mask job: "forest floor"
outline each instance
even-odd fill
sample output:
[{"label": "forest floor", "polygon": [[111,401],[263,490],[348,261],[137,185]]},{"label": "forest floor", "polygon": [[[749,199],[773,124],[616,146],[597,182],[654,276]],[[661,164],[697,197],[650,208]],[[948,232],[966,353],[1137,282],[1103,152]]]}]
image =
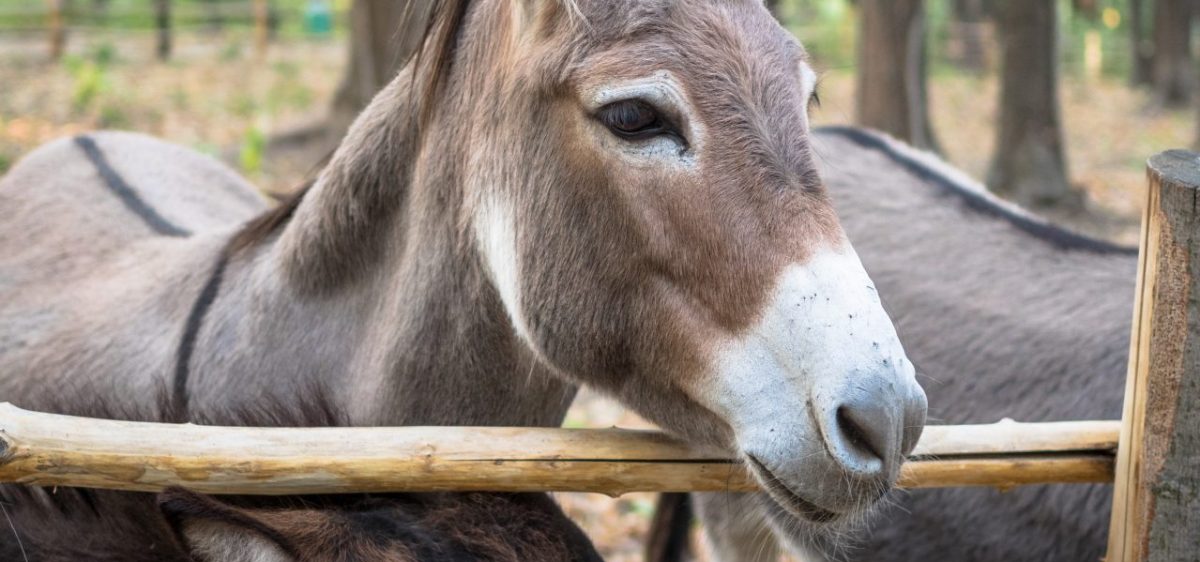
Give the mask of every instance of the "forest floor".
[{"label": "forest floor", "polygon": [[[257,56],[245,34],[179,36],[174,60],[164,63],[152,59],[153,37],[149,34],[131,37],[93,32],[72,37],[70,54],[60,63],[47,62],[42,37],[0,37],[0,173],[35,146],[57,137],[104,127],[146,132],[225,159],[266,191],[285,192],[302,183],[312,172],[322,153],[278,159],[266,148],[271,134],[319,121],[337,86],[345,56],[341,45],[333,42],[296,42],[273,46],[264,58]],[[1148,156],[1165,148],[1187,146],[1192,140],[1194,116],[1189,112],[1156,110],[1146,93],[1129,89],[1117,79],[1088,82],[1067,77],[1061,87],[1071,179],[1089,198],[1087,214],[1057,218],[1085,231],[1129,243],[1135,242],[1144,183],[1143,163]],[[984,177],[993,144],[997,86],[995,79],[939,71],[930,82],[934,125],[948,160],[975,177]],[[559,494],[559,499],[596,541],[608,560],[616,562],[640,560],[641,538],[653,509],[653,495],[633,494],[616,499],[593,495]],[[823,105],[813,116],[817,125],[850,123],[853,116],[853,75],[847,68],[826,73],[821,84]],[[638,426],[644,423],[606,400],[586,399],[569,414],[568,426]]]}]

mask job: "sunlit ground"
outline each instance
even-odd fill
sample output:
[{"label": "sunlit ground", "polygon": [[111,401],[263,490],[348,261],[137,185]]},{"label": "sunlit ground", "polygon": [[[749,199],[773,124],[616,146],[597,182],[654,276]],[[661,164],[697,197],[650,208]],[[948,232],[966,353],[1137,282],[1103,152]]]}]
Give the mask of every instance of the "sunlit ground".
[{"label": "sunlit ground", "polygon": [[[330,42],[295,42],[276,45],[261,59],[243,34],[179,36],[176,58],[167,64],[152,60],[153,36],[120,37],[95,33],[72,37],[70,55],[61,63],[46,63],[43,37],[0,37],[0,171],[10,166],[22,154],[49,139],[102,127],[144,131],[224,158],[265,189],[281,192],[301,183],[316,162],[274,163],[264,149],[269,133],[311,122],[322,114],[336,88],[344,58],[341,44]],[[1154,109],[1147,94],[1131,90],[1115,79],[1088,81],[1066,78],[1062,90],[1071,178],[1089,196],[1094,216],[1072,219],[1085,229],[1128,242],[1133,240],[1144,185],[1143,162],[1149,155],[1164,149],[1189,145],[1194,130],[1193,115],[1186,111],[1166,112]],[[979,178],[985,173],[994,142],[993,123],[998,85],[994,79],[942,72],[934,76],[931,87],[932,109],[937,134],[949,160]],[[560,494],[559,499],[597,542],[607,559],[615,562],[640,560],[641,537],[652,510],[652,496],[638,493],[615,500],[596,495]],[[818,124],[851,123],[853,116],[853,77],[849,69],[826,72],[822,86],[823,107],[814,116]],[[591,401],[571,413],[568,423],[577,426],[637,425],[637,421],[609,402]]]}]

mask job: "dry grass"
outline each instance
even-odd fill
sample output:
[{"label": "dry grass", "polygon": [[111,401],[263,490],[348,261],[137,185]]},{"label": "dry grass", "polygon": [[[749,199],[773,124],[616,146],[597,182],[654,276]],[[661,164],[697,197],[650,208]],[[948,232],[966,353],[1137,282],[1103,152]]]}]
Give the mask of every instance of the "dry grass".
[{"label": "dry grass", "polygon": [[175,59],[165,63],[153,60],[153,39],[150,35],[130,37],[95,33],[73,39],[69,56],[61,63],[46,62],[44,41],[37,38],[0,40],[0,47],[0,171],[24,153],[49,140],[81,131],[102,128],[128,129],[155,135],[211,154],[223,156],[265,189],[282,190],[297,185],[309,169],[275,170],[262,161],[261,143],[270,131],[306,120],[328,104],[339,79],[344,56],[342,45],[330,42],[295,43],[270,50],[263,61],[254,53],[248,38],[237,36],[180,36]]},{"label": "dry grass", "polygon": [[[264,62],[255,58],[245,37],[182,36],[175,62],[161,63],[151,60],[152,38],[91,35],[72,39],[73,64],[45,62],[42,38],[4,39],[0,47],[0,171],[35,146],[53,138],[95,128],[111,127],[143,131],[226,158],[264,188],[279,191],[298,184],[308,174],[310,164],[291,165],[257,161],[266,132],[313,120],[326,107],[337,84],[344,56],[341,45],[330,43],[297,43],[276,46]],[[1142,162],[1153,152],[1190,143],[1194,119],[1190,113],[1155,111],[1147,96],[1112,81],[1090,83],[1067,79],[1062,90],[1072,178],[1089,195],[1102,221],[1090,216],[1072,220],[1091,230],[1129,242],[1136,225],[1143,184]],[[939,74],[932,83],[932,108],[936,129],[949,160],[979,178],[985,173],[991,149],[997,85],[993,79]],[[639,561],[642,533],[650,515],[653,497],[639,493],[618,499],[561,493],[559,499],[595,540],[608,561]],[[815,120],[821,124],[848,123],[853,121],[853,78],[847,71],[828,72],[823,83],[823,106]],[[645,424],[611,402],[593,399],[584,401],[569,415],[569,425],[636,427]],[[116,54],[113,63],[97,64],[107,51]]]}]

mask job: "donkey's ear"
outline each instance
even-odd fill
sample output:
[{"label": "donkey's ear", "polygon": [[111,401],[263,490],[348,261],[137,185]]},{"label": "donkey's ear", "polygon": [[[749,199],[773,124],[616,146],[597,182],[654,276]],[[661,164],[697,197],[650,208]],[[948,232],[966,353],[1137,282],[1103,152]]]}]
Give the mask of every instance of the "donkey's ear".
[{"label": "donkey's ear", "polygon": [[198,562],[294,562],[297,558],[292,547],[286,537],[249,511],[237,508],[213,498],[178,488],[170,488],[158,495],[159,507],[174,531],[183,548]]}]

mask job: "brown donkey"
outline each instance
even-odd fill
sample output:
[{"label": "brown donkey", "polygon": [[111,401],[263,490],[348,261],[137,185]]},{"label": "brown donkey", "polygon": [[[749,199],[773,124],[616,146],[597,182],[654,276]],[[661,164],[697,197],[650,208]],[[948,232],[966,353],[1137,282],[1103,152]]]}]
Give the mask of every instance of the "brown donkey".
[{"label": "brown donkey", "polygon": [[292,203],[240,226],[263,210],[244,182],[201,156],[138,136],[99,134],[45,146],[14,167],[0,186],[0,398],[37,410],[50,394],[145,403],[159,383],[171,385],[181,418],[287,396],[315,380],[333,389],[335,406],[355,424],[559,425],[577,384],[591,385],[694,443],[725,447],[741,456],[777,504],[781,524],[831,530],[858,519],[887,492],[924,426],[925,398],[876,292],[835,218],[809,148],[807,108],[815,81],[802,49],[756,0],[458,0],[437,3],[424,48],[364,111],[314,185]]}]

